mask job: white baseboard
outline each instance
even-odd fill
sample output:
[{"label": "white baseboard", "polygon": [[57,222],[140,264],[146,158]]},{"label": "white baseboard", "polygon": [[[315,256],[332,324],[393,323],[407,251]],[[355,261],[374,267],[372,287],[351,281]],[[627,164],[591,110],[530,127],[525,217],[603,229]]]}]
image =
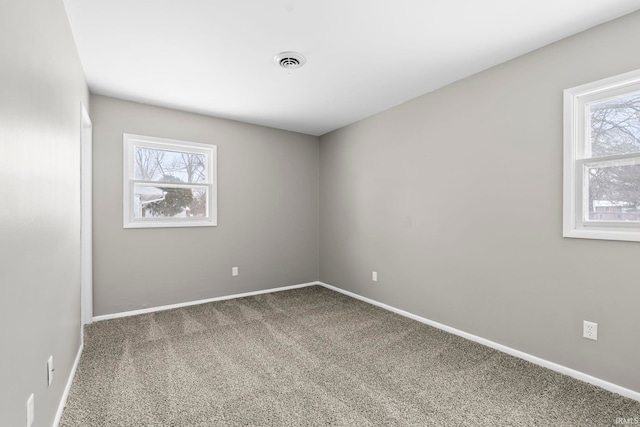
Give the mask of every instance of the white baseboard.
[{"label": "white baseboard", "polygon": [[320,282],[309,282],[307,283],[268,289],[237,294],[206,299],[174,304],[155,307],[136,310],[105,315],[95,316],[93,317],[93,321],[99,321],[118,318],[131,316],[148,313],[167,310],[206,303],[225,300],[245,297],[288,290],[316,285]]},{"label": "white baseboard", "polygon": [[575,370],[500,344],[419,316],[408,312],[336,287],[319,281],[318,284],[324,287],[360,300],[423,323],[481,344],[538,365],[585,382],[589,383],[607,390],[635,400],[640,401],[640,393]]},{"label": "white baseboard", "polygon": [[82,353],[84,345],[82,341],[81,343],[78,352],[71,370],[60,402],[56,414],[53,424],[53,427],[58,427],[66,404],[75,375]]}]

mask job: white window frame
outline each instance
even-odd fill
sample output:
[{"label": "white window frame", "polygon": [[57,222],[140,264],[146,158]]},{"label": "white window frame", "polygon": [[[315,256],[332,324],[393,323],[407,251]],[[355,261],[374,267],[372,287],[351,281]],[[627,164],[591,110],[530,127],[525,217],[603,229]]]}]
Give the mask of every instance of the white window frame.
[{"label": "white window frame", "polygon": [[[217,226],[217,146],[213,145],[162,138],[129,134],[124,133],[123,138],[123,228],[149,228],[172,227],[192,227]],[[207,163],[207,183],[182,184],[162,183],[162,187],[206,187],[208,191],[207,217],[195,219],[187,218],[134,218],[134,184],[143,184],[158,185],[157,181],[135,180],[135,164],[134,155],[136,146],[153,149],[206,155]]]},{"label": "white window frame", "polygon": [[616,76],[564,90],[564,148],[563,171],[563,237],[628,241],[640,241],[640,223],[634,222],[627,223],[610,221],[584,220],[588,204],[583,196],[587,191],[585,179],[585,168],[596,166],[615,166],[640,163],[640,153],[600,157],[591,157],[590,132],[590,105],[628,94],[640,92],[640,69]]}]

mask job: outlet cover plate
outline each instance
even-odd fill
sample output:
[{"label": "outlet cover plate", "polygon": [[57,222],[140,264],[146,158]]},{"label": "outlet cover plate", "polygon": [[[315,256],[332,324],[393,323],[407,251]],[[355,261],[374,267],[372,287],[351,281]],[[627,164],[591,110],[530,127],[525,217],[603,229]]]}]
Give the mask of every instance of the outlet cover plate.
[{"label": "outlet cover plate", "polygon": [[593,322],[588,321],[584,320],[586,321],[583,321],[583,337],[589,339],[593,340],[597,340],[598,330],[598,324]]}]

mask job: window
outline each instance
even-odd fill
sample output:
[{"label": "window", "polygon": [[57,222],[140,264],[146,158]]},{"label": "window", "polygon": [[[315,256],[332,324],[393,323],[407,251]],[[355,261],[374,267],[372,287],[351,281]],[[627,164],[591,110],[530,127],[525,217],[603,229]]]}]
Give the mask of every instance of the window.
[{"label": "window", "polygon": [[568,237],[617,240],[640,241],[640,70],[573,88],[564,91],[564,213],[563,236]]},{"label": "window", "polygon": [[216,146],[196,143],[142,136],[123,134],[123,228],[210,226],[217,226]]}]

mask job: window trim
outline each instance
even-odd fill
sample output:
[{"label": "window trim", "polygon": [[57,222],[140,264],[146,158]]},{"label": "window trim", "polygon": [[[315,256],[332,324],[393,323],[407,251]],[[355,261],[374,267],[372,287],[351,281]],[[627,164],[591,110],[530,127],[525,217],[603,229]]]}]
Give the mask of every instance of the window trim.
[{"label": "window trim", "polygon": [[609,221],[584,221],[585,210],[583,194],[586,190],[586,184],[583,179],[585,167],[595,164],[602,164],[627,160],[631,158],[640,158],[640,154],[630,154],[602,157],[589,157],[590,144],[585,143],[588,132],[590,118],[586,111],[587,104],[617,97],[628,93],[637,92],[640,88],[640,69],[564,90],[564,124],[563,188],[563,237],[628,241],[640,241],[640,223],[621,223]]},{"label": "window trim", "polygon": [[[217,146],[208,144],[138,135],[123,133],[123,228],[159,228],[217,226]],[[154,149],[199,154],[204,154],[207,159],[207,183],[163,183],[164,186],[180,188],[189,187],[204,187],[208,188],[207,210],[209,214],[207,218],[197,219],[173,218],[161,218],[135,219],[134,212],[133,189],[136,184],[145,184],[158,185],[157,181],[135,180],[135,170],[134,151],[135,147],[144,147]]]}]

